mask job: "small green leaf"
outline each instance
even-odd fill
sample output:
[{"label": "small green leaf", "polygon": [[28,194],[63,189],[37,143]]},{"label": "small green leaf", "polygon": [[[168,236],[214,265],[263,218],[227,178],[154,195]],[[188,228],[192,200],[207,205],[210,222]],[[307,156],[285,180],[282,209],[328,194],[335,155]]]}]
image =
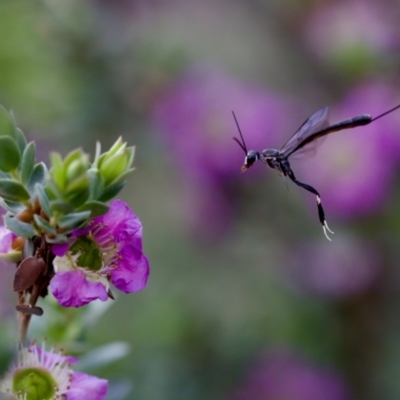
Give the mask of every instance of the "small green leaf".
[{"label": "small green leaf", "polygon": [[7,111],[1,104],[0,107],[0,136],[8,136],[12,138],[15,138],[15,124],[9,113]]},{"label": "small green leaf", "polygon": [[89,179],[87,175],[81,175],[68,184],[68,185],[65,189],[65,193],[68,195],[73,193],[76,192],[80,192],[84,190],[86,190],[85,191],[89,189]]},{"label": "small green leaf", "polygon": [[93,200],[86,203],[81,207],[80,206],[79,211],[84,211],[88,210],[91,211],[91,217],[95,217],[103,215],[109,210],[109,206],[105,203]]},{"label": "small green leaf", "polygon": [[91,215],[91,211],[84,211],[82,212],[72,213],[65,216],[61,218],[58,222],[58,226],[63,229],[64,228],[76,228],[80,226],[89,219]]},{"label": "small green leaf", "polygon": [[30,142],[25,148],[25,149],[22,156],[21,165],[21,179],[22,183],[26,184],[28,181],[31,175],[34,168],[35,158],[35,144],[34,142]]},{"label": "small green leaf", "polygon": [[16,132],[16,138],[15,136],[16,141],[21,153],[23,153],[27,144],[26,139],[24,134],[20,128],[16,128],[15,134]]},{"label": "small green leaf", "polygon": [[61,199],[63,198],[63,196],[55,182],[50,180],[45,187],[45,190],[50,200]]},{"label": "small green leaf", "polygon": [[53,216],[53,212],[50,206],[50,201],[44,189],[40,184],[36,184],[35,187],[36,194],[38,195],[39,202],[43,212],[49,217]]},{"label": "small green leaf", "polygon": [[0,199],[0,205],[6,209],[6,210],[10,211],[15,214],[18,214],[26,209],[26,207],[24,204],[17,202],[9,201],[3,200],[5,199]]},{"label": "small green leaf", "polygon": [[9,172],[15,170],[19,165],[21,156],[20,153],[19,148],[17,144],[14,139],[8,136],[0,136],[0,168],[2,171]]},{"label": "small green leaf", "polygon": [[61,189],[64,187],[65,183],[65,175],[63,163],[61,156],[59,153],[51,153],[50,156],[51,166],[50,174],[53,180],[57,186]]},{"label": "small green leaf", "polygon": [[62,200],[51,200],[50,202],[50,206],[53,211],[56,212],[63,214],[68,214],[74,212],[74,207],[71,206],[71,205],[66,202]]},{"label": "small green leaf", "polygon": [[101,366],[106,366],[111,364],[116,361],[128,356],[131,350],[131,347],[129,343],[120,341],[116,341],[107,344],[96,348],[86,353],[85,356],[82,356],[79,361],[79,368],[86,369],[97,368]]},{"label": "small green leaf", "polygon": [[13,213],[7,212],[5,219],[5,223],[8,229],[15,233],[17,235],[22,237],[29,238],[34,237],[35,233],[34,227],[30,224],[22,222],[17,219]]},{"label": "small green leaf", "polygon": [[17,202],[22,202],[30,199],[30,195],[23,185],[17,181],[10,179],[0,179],[0,196],[7,200]]},{"label": "small green leaf", "polygon": [[57,233],[56,229],[52,226],[51,227],[50,223],[43,218],[36,214],[34,214],[34,220],[36,224],[40,229],[42,231],[48,234],[53,235],[57,235]]},{"label": "small green leaf", "polygon": [[92,200],[97,200],[102,194],[104,190],[104,180],[98,169],[91,168],[93,169],[88,170],[89,183],[90,191],[90,197],[88,197]]},{"label": "small green leaf", "polygon": [[116,185],[118,186],[112,186],[108,188],[104,191],[102,195],[98,200],[102,202],[106,202],[112,199],[113,198],[121,191],[125,184],[125,182],[121,182],[123,183]]},{"label": "small green leaf", "polygon": [[135,169],[136,168],[131,168],[123,173],[117,178],[112,182],[110,183],[108,187],[112,187],[117,185],[118,184],[125,183],[127,179],[132,173]]},{"label": "small green leaf", "polygon": [[84,204],[85,204],[89,197],[89,189],[88,187],[86,188],[82,188],[82,190],[78,191],[78,190],[69,194],[68,195],[66,199],[73,207],[78,208]]},{"label": "small green leaf", "polygon": [[41,163],[37,163],[34,167],[29,179],[28,184],[28,190],[33,193],[36,184],[39,184],[44,185],[46,180],[48,176],[48,171],[46,166],[42,161]]}]

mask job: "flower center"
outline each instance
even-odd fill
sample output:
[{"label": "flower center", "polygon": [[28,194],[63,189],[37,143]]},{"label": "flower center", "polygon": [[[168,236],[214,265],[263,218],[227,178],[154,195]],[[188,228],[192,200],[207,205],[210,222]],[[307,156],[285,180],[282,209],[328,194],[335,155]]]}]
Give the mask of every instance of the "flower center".
[{"label": "flower center", "polygon": [[52,400],[56,392],[57,383],[52,377],[50,373],[45,370],[38,368],[23,368],[15,373],[13,383],[13,389],[14,393],[22,393],[26,394],[26,400]]},{"label": "flower center", "polygon": [[98,271],[102,266],[103,262],[102,253],[95,241],[90,237],[86,236],[82,236],[71,246],[70,251],[73,255],[78,253],[80,254],[77,261],[77,264],[82,267],[86,267],[94,271]]}]

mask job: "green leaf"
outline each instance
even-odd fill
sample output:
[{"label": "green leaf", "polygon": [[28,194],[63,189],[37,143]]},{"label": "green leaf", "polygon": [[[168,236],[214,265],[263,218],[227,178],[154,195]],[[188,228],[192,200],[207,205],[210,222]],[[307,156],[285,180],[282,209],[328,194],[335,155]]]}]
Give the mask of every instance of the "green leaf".
[{"label": "green leaf", "polygon": [[35,160],[35,144],[34,142],[30,142],[25,148],[25,149],[22,156],[21,165],[21,179],[22,183],[26,184],[28,181],[31,175],[35,165],[34,166]]},{"label": "green leaf", "polygon": [[23,153],[27,144],[26,139],[24,134],[20,128],[16,128],[16,132],[15,130],[16,135],[15,139],[19,148],[21,153]]},{"label": "green leaf", "polygon": [[50,180],[45,187],[45,190],[50,200],[62,199],[63,197],[63,196],[55,182]]},{"label": "green leaf", "polygon": [[9,172],[15,170],[19,166],[21,155],[17,144],[14,139],[8,136],[0,136],[0,168],[2,171]]},{"label": "green leaf", "polygon": [[6,200],[18,202],[23,202],[31,198],[29,193],[22,184],[15,180],[9,179],[0,179],[0,196]]},{"label": "green leaf", "polygon": [[0,199],[0,205],[7,210],[10,211],[15,214],[18,214],[26,209],[26,207],[24,204],[17,202],[7,201],[3,199]]},{"label": "green leaf", "polygon": [[84,204],[85,204],[89,197],[89,189],[88,187],[79,191],[78,190],[69,194],[66,198],[67,202],[71,204],[73,207],[78,208]]},{"label": "green leaf", "polygon": [[7,111],[1,104],[0,107],[0,136],[8,136],[12,138],[15,138],[15,124],[9,113]]},{"label": "green leaf", "polygon": [[64,228],[76,228],[80,226],[89,219],[91,215],[91,211],[84,211],[82,212],[72,213],[65,216],[61,218],[58,222],[58,226],[63,229]]},{"label": "green leaf", "polygon": [[13,213],[7,212],[5,219],[5,223],[8,229],[15,233],[16,235],[27,238],[31,238],[32,237],[36,234],[33,226],[30,224],[22,222],[17,219]]},{"label": "green leaf", "polygon": [[102,202],[106,202],[110,200],[116,196],[121,190],[124,187],[125,183],[126,182],[122,182],[121,184],[107,188],[102,195],[98,200]]},{"label": "green leaf", "polygon": [[50,173],[52,178],[57,186],[61,189],[64,187],[65,183],[65,174],[63,162],[60,154],[58,153],[51,153],[50,156],[51,168]]},{"label": "green leaf", "polygon": [[53,216],[53,212],[50,206],[50,201],[42,185],[36,183],[35,187],[35,191],[38,196],[39,202],[43,212],[49,217]]},{"label": "green leaf", "polygon": [[65,167],[67,167],[74,161],[81,160],[81,159],[84,154],[81,149],[77,149],[67,154],[67,156],[65,158],[63,163]]},{"label": "green leaf", "polygon": [[87,175],[81,175],[68,184],[68,185],[65,189],[65,193],[68,195],[73,193],[76,192],[89,191],[89,179]]},{"label": "green leaf", "polygon": [[71,205],[66,202],[62,200],[51,200],[50,202],[50,206],[53,211],[56,212],[63,214],[68,214],[74,212],[75,209]]},{"label": "green leaf", "polygon": [[97,368],[109,365],[123,358],[128,356],[131,350],[130,344],[126,342],[118,341],[120,342],[112,342],[102,346],[94,349],[82,356],[79,361],[79,367],[83,369]]},{"label": "green leaf", "polygon": [[37,163],[34,167],[29,179],[28,184],[28,190],[33,193],[36,184],[39,184],[44,185],[46,180],[48,176],[48,171],[46,166],[42,161],[41,163]]},{"label": "green leaf", "polygon": [[132,173],[135,169],[136,168],[131,168],[123,173],[117,178],[112,182],[111,182],[107,188],[115,186],[122,183],[125,184],[125,183],[127,179]]},{"label": "green leaf", "polygon": [[34,214],[34,220],[36,224],[40,229],[42,231],[48,234],[53,235],[57,235],[57,233],[56,229],[52,226],[51,227],[50,223],[43,218],[36,214]]},{"label": "green leaf", "polygon": [[86,203],[81,207],[80,206],[79,211],[83,211],[87,210],[91,211],[91,217],[95,217],[103,215],[109,210],[109,206],[105,203],[93,200]]},{"label": "green leaf", "polygon": [[91,168],[93,169],[88,170],[89,183],[90,191],[90,197],[88,197],[92,200],[97,200],[102,194],[104,190],[104,180],[98,169]]}]

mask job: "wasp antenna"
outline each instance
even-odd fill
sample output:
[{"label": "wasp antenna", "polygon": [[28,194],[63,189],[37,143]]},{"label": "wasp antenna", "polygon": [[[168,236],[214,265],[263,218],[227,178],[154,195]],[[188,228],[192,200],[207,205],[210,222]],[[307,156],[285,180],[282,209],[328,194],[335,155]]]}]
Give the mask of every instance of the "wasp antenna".
[{"label": "wasp antenna", "polygon": [[372,119],[371,122],[376,120],[394,111],[399,108],[400,108],[400,104],[395,107]]},{"label": "wasp antenna", "polygon": [[241,141],[235,137],[233,138],[240,146],[244,151],[246,155],[248,153],[247,149],[242,133],[238,122],[235,114],[233,110],[232,109],[232,113],[237,127],[240,135]]}]

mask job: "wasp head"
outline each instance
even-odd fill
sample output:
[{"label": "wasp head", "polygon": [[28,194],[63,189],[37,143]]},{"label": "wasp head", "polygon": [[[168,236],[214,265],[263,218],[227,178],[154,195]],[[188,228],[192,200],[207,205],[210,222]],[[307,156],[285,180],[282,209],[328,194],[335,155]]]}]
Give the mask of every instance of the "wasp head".
[{"label": "wasp head", "polygon": [[260,159],[260,155],[259,152],[252,150],[251,150],[247,152],[244,163],[241,169],[242,169],[243,173],[245,171],[253,165],[256,161]]}]

